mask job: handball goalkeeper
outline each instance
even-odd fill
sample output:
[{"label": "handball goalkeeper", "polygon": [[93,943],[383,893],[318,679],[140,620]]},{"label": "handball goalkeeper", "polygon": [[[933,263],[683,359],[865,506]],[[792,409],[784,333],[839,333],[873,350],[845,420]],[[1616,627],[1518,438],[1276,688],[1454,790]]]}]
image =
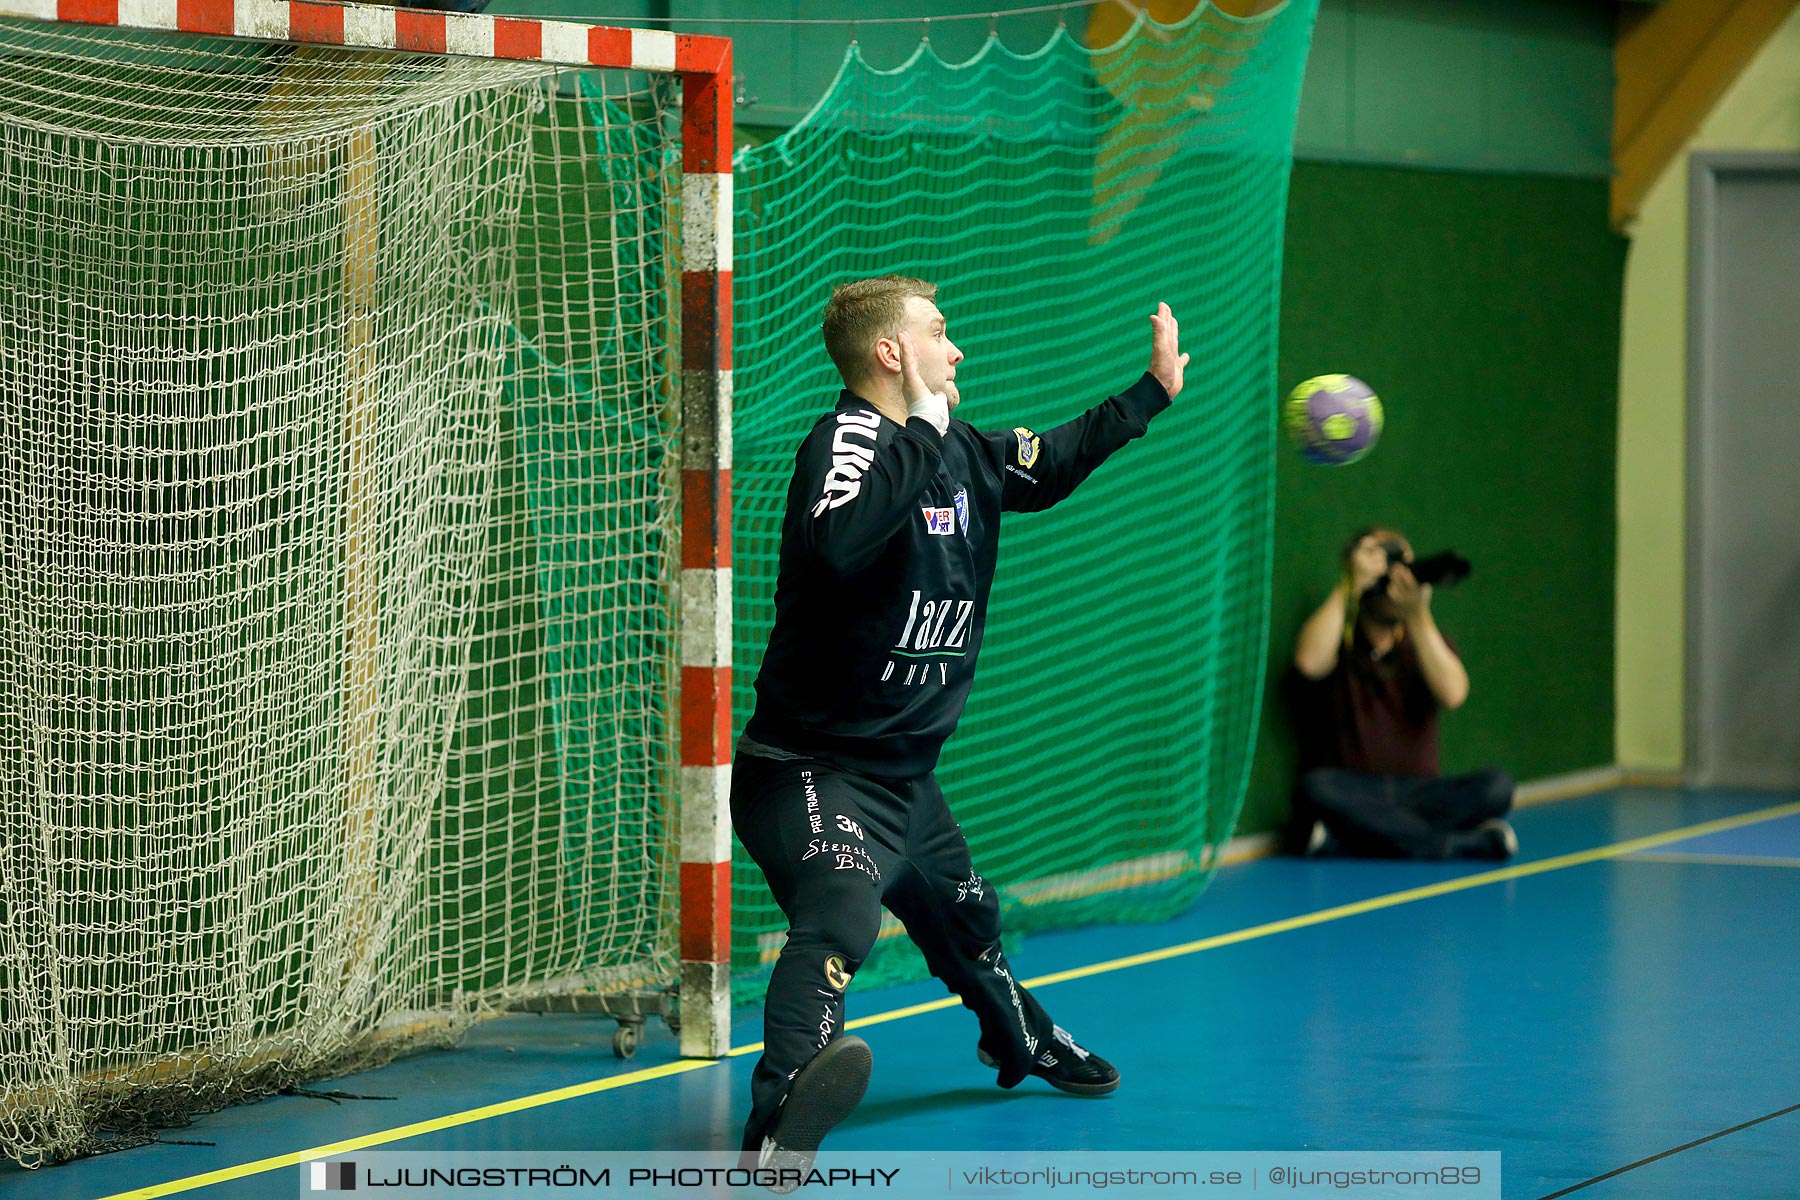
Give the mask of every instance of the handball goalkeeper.
[{"label": "handball goalkeeper", "polygon": [[801,443],[787,495],[772,632],[756,685],[756,708],[737,746],[730,803],[734,830],[763,873],[790,926],[765,997],[765,1050],[753,1073],[743,1148],[761,1167],[806,1169],[824,1136],[862,1098],[872,1065],[866,1042],[842,1035],[845,990],[876,940],[884,905],[900,919],[931,970],[979,1019],[978,1055],[1007,1089],[1034,1075],[1068,1093],[1100,1096],[1118,1087],[1119,1071],[1075,1041],[1014,978],[1002,951],[999,897],[979,873],[933,774],[942,747],[959,720],[973,680],[997,557],[1001,512],[1046,510],[1067,496],[1179,394],[1188,357],[1179,350],[1177,323],[1166,303],[1151,317],[1150,368],[1128,388],[1069,422],[1039,434],[1023,427],[988,433],[952,416],[961,399],[954,376],[965,355],[951,340],[932,283],[890,274],[837,287],[823,314],[823,339],[846,387]]}]

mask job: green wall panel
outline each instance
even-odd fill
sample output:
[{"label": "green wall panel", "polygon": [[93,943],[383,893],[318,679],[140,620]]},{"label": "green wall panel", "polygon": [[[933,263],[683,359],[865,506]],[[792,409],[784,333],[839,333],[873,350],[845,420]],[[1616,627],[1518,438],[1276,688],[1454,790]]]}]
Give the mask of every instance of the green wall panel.
[{"label": "green wall panel", "polygon": [[1349,5],[1353,66],[1351,136],[1347,147],[1401,160],[1433,160],[1451,156],[1470,160],[1481,156],[1486,141],[1483,115],[1489,84],[1484,67],[1486,31],[1464,19],[1448,17],[1441,4],[1363,1]]},{"label": "green wall panel", "polygon": [[1296,127],[1296,147],[1346,148],[1352,145],[1352,86],[1354,75],[1351,48],[1351,13],[1344,0],[1321,0],[1306,69]]},{"label": "green wall panel", "polygon": [[1502,170],[1603,177],[1610,173],[1614,6],[1592,0],[1322,0],[1297,127],[1296,153],[1301,159],[1422,165],[1443,169]]},{"label": "green wall panel", "polygon": [[1368,460],[1342,469],[1311,466],[1284,444],[1278,464],[1269,684],[1251,791],[1240,829],[1271,829],[1285,812],[1295,741],[1278,689],[1298,627],[1333,582],[1337,550],[1354,529],[1377,521],[1399,525],[1421,554],[1451,546],[1474,560],[1474,577],[1434,602],[1440,625],[1459,644],[1472,677],[1471,699],[1443,724],[1443,765],[1452,772],[1496,762],[1529,779],[1613,762],[1613,595],[1618,327],[1625,243],[1609,231],[1604,181],[1299,163],[1294,170],[1287,230],[1279,376],[1283,389],[1314,374],[1343,371],[1365,378],[1385,399],[1387,422],[1381,443]]}]

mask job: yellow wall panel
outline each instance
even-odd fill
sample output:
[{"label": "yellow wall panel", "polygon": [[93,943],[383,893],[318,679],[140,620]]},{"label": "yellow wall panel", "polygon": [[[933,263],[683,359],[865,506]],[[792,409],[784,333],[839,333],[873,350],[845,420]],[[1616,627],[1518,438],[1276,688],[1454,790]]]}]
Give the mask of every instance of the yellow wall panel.
[{"label": "yellow wall panel", "polygon": [[1634,226],[1626,270],[1621,342],[1618,495],[1619,499],[1616,649],[1617,754],[1627,768],[1674,770],[1682,765],[1684,738],[1684,647],[1687,279],[1689,155],[1696,150],[1800,151],[1800,12],[1789,17],[1716,104],[1699,129],[1649,189]]}]

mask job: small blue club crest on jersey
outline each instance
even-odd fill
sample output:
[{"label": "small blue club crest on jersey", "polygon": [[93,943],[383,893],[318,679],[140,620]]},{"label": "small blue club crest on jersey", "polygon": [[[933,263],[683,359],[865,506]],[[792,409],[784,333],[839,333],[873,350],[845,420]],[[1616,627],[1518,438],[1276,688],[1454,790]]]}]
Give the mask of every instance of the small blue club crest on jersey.
[{"label": "small blue club crest on jersey", "polygon": [[953,501],[958,523],[962,532],[966,536],[968,525],[968,495],[966,489],[958,489]]},{"label": "small blue club crest on jersey", "polygon": [[949,507],[926,507],[922,509],[925,519],[928,533],[932,535],[949,536],[955,532],[955,510]]}]

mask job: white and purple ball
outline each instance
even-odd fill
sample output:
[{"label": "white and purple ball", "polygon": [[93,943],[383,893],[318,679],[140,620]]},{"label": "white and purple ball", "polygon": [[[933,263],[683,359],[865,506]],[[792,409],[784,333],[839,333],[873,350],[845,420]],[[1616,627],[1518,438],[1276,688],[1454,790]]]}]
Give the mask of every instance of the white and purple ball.
[{"label": "white and purple ball", "polygon": [[1314,377],[1300,383],[1289,395],[1284,406],[1284,426],[1305,459],[1324,465],[1347,465],[1365,457],[1377,442],[1383,425],[1383,410],[1379,398],[1364,382],[1348,374],[1331,374]]}]

